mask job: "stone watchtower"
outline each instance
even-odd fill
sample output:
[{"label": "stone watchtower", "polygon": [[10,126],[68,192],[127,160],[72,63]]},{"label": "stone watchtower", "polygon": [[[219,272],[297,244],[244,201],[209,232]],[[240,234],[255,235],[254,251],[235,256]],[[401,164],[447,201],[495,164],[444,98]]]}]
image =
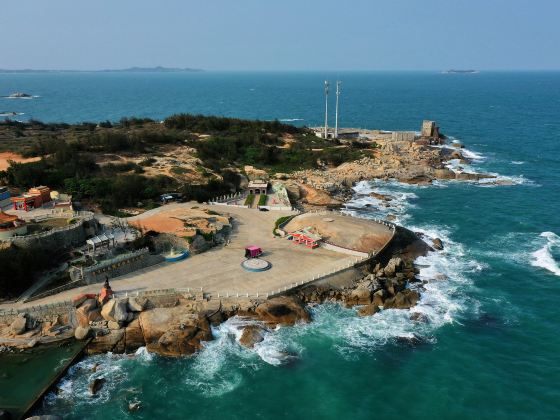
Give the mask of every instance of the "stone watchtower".
[{"label": "stone watchtower", "polygon": [[422,124],[421,135],[421,137],[428,138],[433,138],[435,134],[435,130],[436,126],[435,121],[424,120]]}]

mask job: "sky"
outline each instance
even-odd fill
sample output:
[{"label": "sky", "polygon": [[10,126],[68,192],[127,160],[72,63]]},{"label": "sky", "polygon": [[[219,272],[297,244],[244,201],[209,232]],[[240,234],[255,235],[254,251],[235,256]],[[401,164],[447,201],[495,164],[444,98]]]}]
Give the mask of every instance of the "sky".
[{"label": "sky", "polygon": [[78,69],[87,70],[161,66],[199,68],[209,70],[261,70],[272,71],[301,70],[398,70],[477,69],[491,70],[560,69],[560,26],[557,21],[560,16],[560,0],[292,0],[27,0],[2,1],[0,11],[0,69]]}]

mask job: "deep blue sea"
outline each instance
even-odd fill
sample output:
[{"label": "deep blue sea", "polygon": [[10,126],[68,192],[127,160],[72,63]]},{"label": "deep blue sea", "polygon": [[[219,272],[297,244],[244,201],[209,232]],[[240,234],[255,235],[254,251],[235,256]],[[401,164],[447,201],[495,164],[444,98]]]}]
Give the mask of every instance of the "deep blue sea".
[{"label": "deep blue sea", "polygon": [[[204,73],[184,74],[30,74],[0,75],[0,96],[20,91],[38,96],[28,100],[0,99],[0,110],[24,113],[16,118],[66,122],[116,120],[124,116],[165,117],[173,113],[184,112],[291,121],[296,124],[320,125],[323,117],[323,79],[343,80],[340,126],[418,130],[423,119],[435,119],[444,133],[463,142],[473,158],[472,168],[496,174],[513,185],[493,186],[476,183],[441,182],[424,188],[393,183],[360,182],[349,210],[364,218],[394,214],[402,225],[444,240],[446,250],[418,259],[423,279],[447,278],[429,282],[416,311],[426,315],[428,323],[414,323],[406,311],[387,310],[372,317],[358,318],[353,311],[330,304],[313,309],[314,323],[274,331],[254,351],[241,348],[234,339],[238,320],[230,320],[215,331],[216,339],[194,357],[174,361],[140,352],[134,356],[105,355],[88,358],[76,365],[60,383],[60,393],[48,395],[42,410],[72,419],[93,418],[292,419],[433,419],[560,419],[560,72],[455,74],[421,73]],[[365,193],[375,190],[396,195],[392,208],[387,210]],[[107,382],[98,396],[90,397],[87,387],[93,377],[106,376]],[[141,401],[142,410],[129,414],[128,401]],[[88,368],[96,362],[102,366],[95,374]]]}]

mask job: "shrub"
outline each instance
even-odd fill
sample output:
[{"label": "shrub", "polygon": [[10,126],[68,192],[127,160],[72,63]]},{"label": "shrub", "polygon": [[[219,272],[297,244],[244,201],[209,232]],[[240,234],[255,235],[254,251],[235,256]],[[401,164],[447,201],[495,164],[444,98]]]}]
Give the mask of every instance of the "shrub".
[{"label": "shrub", "polygon": [[252,206],[254,202],[255,198],[254,194],[249,194],[246,199],[244,204],[247,206]]}]

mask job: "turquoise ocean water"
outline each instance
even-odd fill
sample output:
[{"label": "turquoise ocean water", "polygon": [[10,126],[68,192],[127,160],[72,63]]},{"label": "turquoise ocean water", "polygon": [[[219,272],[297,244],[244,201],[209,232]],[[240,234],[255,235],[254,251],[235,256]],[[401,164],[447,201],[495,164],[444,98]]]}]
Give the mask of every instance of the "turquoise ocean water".
[{"label": "turquoise ocean water", "polygon": [[[133,356],[105,355],[88,358],[76,365],[60,383],[60,393],[49,395],[40,410],[70,418],[238,418],[342,418],[551,419],[560,417],[560,183],[560,73],[486,73],[467,75],[427,73],[342,73],[341,126],[418,130],[422,119],[436,119],[444,133],[463,142],[471,154],[474,169],[497,174],[511,186],[491,186],[475,183],[442,182],[425,188],[392,183],[360,183],[347,210],[365,218],[393,213],[404,226],[445,239],[445,250],[417,260],[423,278],[430,279],[444,274],[449,280],[430,282],[416,311],[426,314],[429,323],[413,323],[407,311],[386,311],[373,317],[359,318],[352,311],[330,304],[313,309],[313,324],[275,330],[253,351],[241,348],[235,341],[239,320],[231,320],[214,331],[217,338],[195,357],[171,361],[140,351]],[[0,96],[19,90],[39,97],[28,100],[0,99],[0,111],[23,112],[18,118],[34,118],[47,121],[95,121],[135,115],[162,118],[177,111],[291,121],[295,124],[316,125],[322,122],[322,82],[326,77],[334,81],[337,75],[313,73],[93,74],[0,75]],[[392,209],[385,209],[366,194],[373,189],[398,196]],[[109,379],[98,396],[90,398],[87,387],[93,377],[104,376]],[[142,410],[129,414],[128,401],[141,400]],[[92,374],[89,368],[96,362],[103,368]]]}]

